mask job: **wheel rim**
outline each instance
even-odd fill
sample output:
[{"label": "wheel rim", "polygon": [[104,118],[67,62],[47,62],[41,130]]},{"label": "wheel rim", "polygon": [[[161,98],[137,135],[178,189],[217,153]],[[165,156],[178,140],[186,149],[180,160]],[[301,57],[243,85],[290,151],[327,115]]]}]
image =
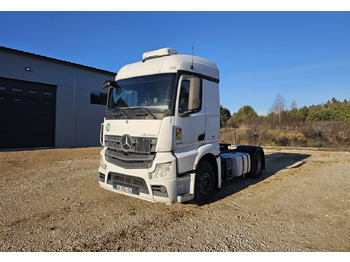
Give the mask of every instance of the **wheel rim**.
[{"label": "wheel rim", "polygon": [[261,156],[262,155],[258,154],[256,160],[257,165],[256,166],[256,174],[259,174],[261,172],[262,168],[262,161]]},{"label": "wheel rim", "polygon": [[198,186],[199,192],[201,195],[205,195],[209,193],[212,185],[212,181],[210,173],[207,172],[203,172],[199,177]]}]

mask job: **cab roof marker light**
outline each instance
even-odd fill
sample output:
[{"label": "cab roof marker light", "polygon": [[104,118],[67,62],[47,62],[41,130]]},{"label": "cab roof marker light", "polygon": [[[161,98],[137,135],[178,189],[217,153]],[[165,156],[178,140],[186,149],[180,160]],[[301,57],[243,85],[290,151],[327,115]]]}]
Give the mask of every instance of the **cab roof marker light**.
[{"label": "cab roof marker light", "polygon": [[147,60],[159,57],[166,56],[175,55],[179,53],[174,49],[172,48],[163,48],[161,49],[155,50],[153,51],[145,52],[142,57],[142,61],[145,62]]}]

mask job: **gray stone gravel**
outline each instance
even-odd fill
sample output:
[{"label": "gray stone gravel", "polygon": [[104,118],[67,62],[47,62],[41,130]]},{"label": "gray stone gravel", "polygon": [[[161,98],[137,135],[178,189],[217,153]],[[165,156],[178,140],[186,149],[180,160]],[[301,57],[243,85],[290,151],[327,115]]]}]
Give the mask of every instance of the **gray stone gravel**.
[{"label": "gray stone gravel", "polygon": [[350,174],[350,154],[346,152],[293,151],[287,150],[266,150],[267,168],[261,179],[238,178],[226,184],[216,194],[212,202],[201,207],[191,203],[168,205],[143,201],[104,190],[99,187],[97,181],[97,169],[99,162],[99,148],[84,148],[6,152],[0,152],[0,251],[112,251],[116,252],[135,251],[205,251],[209,252],[268,251],[350,251]]}]

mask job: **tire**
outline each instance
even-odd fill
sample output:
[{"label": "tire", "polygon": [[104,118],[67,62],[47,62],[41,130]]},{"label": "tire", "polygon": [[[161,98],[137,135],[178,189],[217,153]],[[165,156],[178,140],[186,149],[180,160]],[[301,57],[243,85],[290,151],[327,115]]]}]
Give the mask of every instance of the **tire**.
[{"label": "tire", "polygon": [[247,175],[252,178],[260,178],[263,168],[263,155],[262,151],[258,150],[256,150],[253,155],[251,167],[251,172]]},{"label": "tire", "polygon": [[209,201],[212,197],[214,190],[215,182],[214,171],[212,166],[209,162],[205,161],[201,161],[198,166],[197,171],[196,169],[195,184],[195,193],[194,200],[197,204],[201,205],[202,204],[208,203]]}]

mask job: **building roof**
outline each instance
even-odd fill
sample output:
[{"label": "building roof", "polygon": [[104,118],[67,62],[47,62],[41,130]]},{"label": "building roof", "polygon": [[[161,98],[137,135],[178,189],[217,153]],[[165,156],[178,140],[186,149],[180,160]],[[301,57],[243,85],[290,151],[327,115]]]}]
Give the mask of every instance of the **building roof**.
[{"label": "building roof", "polygon": [[43,60],[57,63],[66,65],[73,66],[79,68],[93,71],[101,73],[109,74],[115,76],[116,74],[115,72],[107,71],[108,70],[99,69],[92,67],[79,64],[62,60],[45,56],[32,53],[19,50],[6,47],[2,46],[0,46],[0,51],[8,52],[9,53],[13,53],[26,56]]}]

